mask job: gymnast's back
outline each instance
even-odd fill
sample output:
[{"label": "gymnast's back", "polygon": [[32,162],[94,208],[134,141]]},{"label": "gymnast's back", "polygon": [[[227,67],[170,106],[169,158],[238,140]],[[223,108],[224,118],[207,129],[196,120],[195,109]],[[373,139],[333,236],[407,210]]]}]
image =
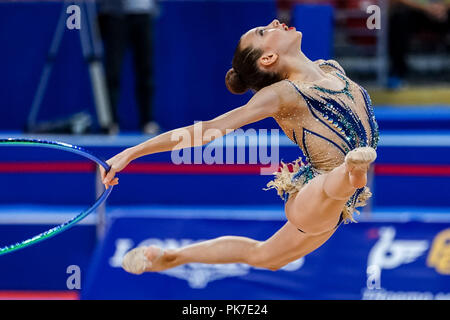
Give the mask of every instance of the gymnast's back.
[{"label": "gymnast's back", "polygon": [[340,83],[332,89],[315,83],[283,80],[277,85],[282,87],[281,107],[273,117],[288,137],[299,146],[302,151],[304,160],[317,170],[327,172],[343,163],[346,154],[355,148],[369,146],[376,149],[378,141],[378,126],[373,111],[370,98],[365,89],[347,77],[341,66],[334,60],[319,60],[315,61],[331,80]]}]

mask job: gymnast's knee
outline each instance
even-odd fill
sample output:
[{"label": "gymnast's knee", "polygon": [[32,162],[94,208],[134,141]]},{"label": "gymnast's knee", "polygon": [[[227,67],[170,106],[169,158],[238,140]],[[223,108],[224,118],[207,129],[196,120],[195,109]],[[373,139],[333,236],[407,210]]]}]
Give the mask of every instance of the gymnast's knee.
[{"label": "gymnast's knee", "polygon": [[267,251],[267,250],[260,245],[256,245],[246,257],[246,263],[254,267],[267,269],[273,271],[277,271],[282,267],[284,266],[274,263],[273,259]]}]

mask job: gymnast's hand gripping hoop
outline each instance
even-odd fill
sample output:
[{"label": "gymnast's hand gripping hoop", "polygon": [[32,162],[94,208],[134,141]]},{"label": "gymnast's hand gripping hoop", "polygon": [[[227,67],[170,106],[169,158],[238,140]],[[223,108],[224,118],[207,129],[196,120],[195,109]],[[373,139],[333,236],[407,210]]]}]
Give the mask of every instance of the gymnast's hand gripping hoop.
[{"label": "gymnast's hand gripping hoop", "polygon": [[[113,188],[111,185],[109,188],[105,190],[92,206],[71,219],[58,226],[41,233],[31,238],[15,244],[0,248],[0,255],[2,255],[16,251],[38,243],[49,238],[54,236],[67,230],[83,219],[95,210],[107,199]],[[17,139],[11,138],[9,139],[0,139],[0,146],[25,146],[40,147],[63,150],[80,155],[100,165],[108,172],[110,168],[109,165],[86,150],[80,147],[72,145],[66,143],[31,139]]]}]

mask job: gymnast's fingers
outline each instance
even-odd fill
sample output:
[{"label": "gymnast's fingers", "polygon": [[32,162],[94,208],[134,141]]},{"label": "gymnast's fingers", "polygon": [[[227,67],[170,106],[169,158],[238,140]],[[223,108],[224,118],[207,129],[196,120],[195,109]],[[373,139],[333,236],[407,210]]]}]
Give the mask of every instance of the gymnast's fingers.
[{"label": "gymnast's fingers", "polygon": [[99,164],[99,169],[101,177],[102,182],[103,181],[106,175],[106,172],[104,168],[100,165]]},{"label": "gymnast's fingers", "polygon": [[104,185],[105,184],[109,184],[112,181],[114,177],[116,172],[114,168],[111,167],[111,168],[103,180]]},{"label": "gymnast's fingers", "polygon": [[114,186],[119,184],[119,178],[117,177],[115,178],[110,182],[106,184],[105,183],[105,187],[107,190],[110,186]]}]

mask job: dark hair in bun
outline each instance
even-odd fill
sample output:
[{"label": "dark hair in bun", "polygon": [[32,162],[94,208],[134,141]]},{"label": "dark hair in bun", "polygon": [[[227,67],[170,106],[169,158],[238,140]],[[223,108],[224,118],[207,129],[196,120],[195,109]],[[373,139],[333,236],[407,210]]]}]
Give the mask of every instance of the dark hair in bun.
[{"label": "dark hair in bun", "polygon": [[251,89],[255,91],[258,91],[263,88],[284,79],[280,73],[261,71],[257,63],[258,59],[262,56],[263,52],[261,49],[257,49],[250,47],[241,50],[241,41],[239,41],[234,53],[234,56],[232,62],[232,68],[227,73],[225,79],[226,86],[231,93],[236,94],[242,94]]},{"label": "dark hair in bun", "polygon": [[249,89],[246,84],[242,80],[239,75],[235,70],[236,69],[232,68],[227,72],[225,79],[226,85],[229,91],[234,94],[242,94],[246,92]]}]

